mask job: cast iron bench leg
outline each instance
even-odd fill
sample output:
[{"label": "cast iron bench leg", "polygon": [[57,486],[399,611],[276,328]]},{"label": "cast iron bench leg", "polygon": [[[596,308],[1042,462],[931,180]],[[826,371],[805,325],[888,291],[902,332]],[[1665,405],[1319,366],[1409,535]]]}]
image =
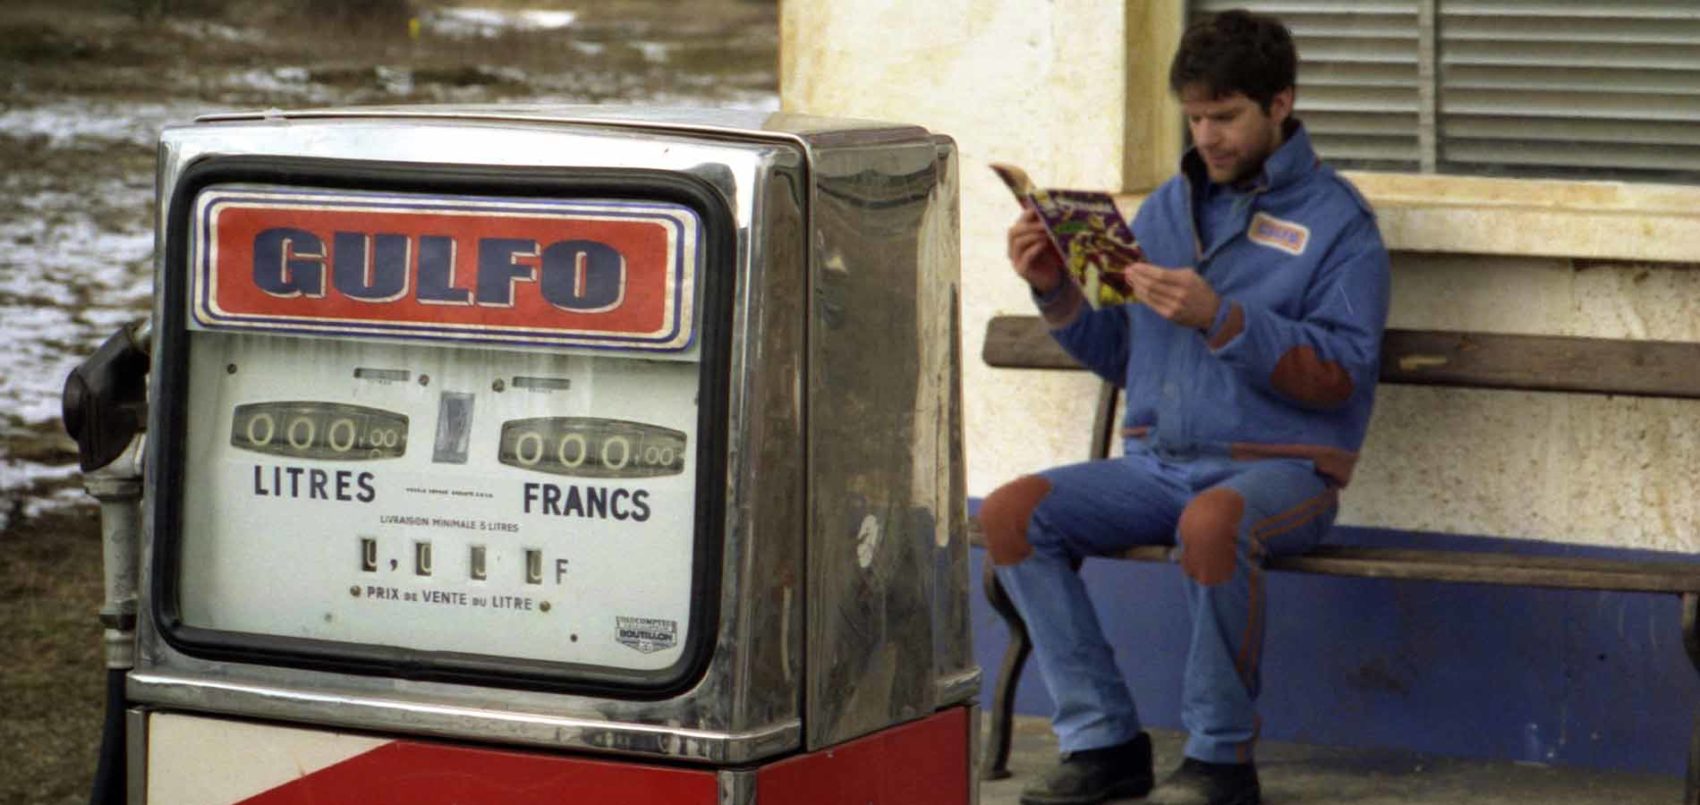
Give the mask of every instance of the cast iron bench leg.
[{"label": "cast iron bench leg", "polygon": [[[1688,593],[1683,595],[1682,628],[1685,648],[1692,665],[1700,673],[1700,594]],[[1700,716],[1697,716],[1695,728],[1692,734],[1687,766],[1684,802],[1688,805],[1700,805]]]},{"label": "cast iron bench leg", "polygon": [[1016,693],[1021,673],[1032,647],[1024,622],[998,581],[989,556],[984,559],[983,589],[993,609],[1005,622],[1009,635],[1009,642],[1004,655],[992,699],[990,731],[985,746],[982,780],[998,780],[1011,776],[1007,767],[1012,741],[1012,725]]}]

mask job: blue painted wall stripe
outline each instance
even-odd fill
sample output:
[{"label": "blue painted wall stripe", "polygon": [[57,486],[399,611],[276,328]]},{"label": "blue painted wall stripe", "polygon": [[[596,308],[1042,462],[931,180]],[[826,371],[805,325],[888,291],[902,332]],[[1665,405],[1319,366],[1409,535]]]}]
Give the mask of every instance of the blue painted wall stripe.
[{"label": "blue painted wall stripe", "polygon": [[[1681,775],[1700,698],[1700,678],[1689,663],[1680,638],[1680,602],[1676,596],[1572,591],[1330,577],[1270,573],[1262,707],[1265,738],[1325,745],[1394,748],[1446,755]],[[1188,619],[1178,567],[1089,559],[1082,571],[1144,721],[1179,730],[1179,697]],[[1330,541],[1339,544],[1505,551],[1525,554],[1700,562],[1700,557],[1464,536],[1337,528]],[[976,589],[973,599],[975,653],[981,666],[994,674],[1007,641],[1001,624]],[[1018,712],[1048,715],[1051,704],[1032,663],[1018,693]],[[973,551],[976,575],[984,552]]]}]

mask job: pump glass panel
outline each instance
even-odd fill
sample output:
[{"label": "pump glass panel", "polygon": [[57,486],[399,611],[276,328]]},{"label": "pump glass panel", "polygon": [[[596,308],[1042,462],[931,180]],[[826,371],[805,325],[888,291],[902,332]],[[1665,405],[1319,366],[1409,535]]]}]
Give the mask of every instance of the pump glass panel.
[{"label": "pump glass panel", "polygon": [[472,197],[212,184],[194,201],[187,290],[187,384],[177,591],[183,625],[228,634],[642,672],[676,666],[691,628],[702,379],[695,328],[702,220],[689,206],[659,201]]}]

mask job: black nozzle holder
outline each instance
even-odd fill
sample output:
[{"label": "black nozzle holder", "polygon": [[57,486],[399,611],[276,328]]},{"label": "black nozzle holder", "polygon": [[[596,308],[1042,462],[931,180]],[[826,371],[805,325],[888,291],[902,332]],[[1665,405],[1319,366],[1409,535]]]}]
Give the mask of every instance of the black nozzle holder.
[{"label": "black nozzle holder", "polygon": [[138,432],[145,428],[147,376],[149,371],[150,332],[146,320],[119,329],[67,377],[62,398],[62,419],[67,432],[78,445],[81,470],[88,472],[104,466],[120,455]]}]

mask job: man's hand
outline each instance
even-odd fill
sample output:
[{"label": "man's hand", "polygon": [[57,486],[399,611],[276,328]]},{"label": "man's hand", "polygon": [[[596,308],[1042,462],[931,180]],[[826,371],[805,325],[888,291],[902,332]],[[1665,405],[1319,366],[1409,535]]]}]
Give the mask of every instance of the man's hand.
[{"label": "man's hand", "polygon": [[1008,234],[1008,256],[1016,273],[1040,294],[1051,293],[1064,279],[1064,265],[1061,257],[1052,243],[1037,212],[1029,207],[1024,210],[1021,216],[1010,228]]},{"label": "man's hand", "polygon": [[1177,324],[1206,331],[1213,323],[1222,300],[1214,289],[1191,268],[1170,269],[1139,262],[1126,266],[1126,273],[1133,285],[1136,296],[1158,314]]}]

